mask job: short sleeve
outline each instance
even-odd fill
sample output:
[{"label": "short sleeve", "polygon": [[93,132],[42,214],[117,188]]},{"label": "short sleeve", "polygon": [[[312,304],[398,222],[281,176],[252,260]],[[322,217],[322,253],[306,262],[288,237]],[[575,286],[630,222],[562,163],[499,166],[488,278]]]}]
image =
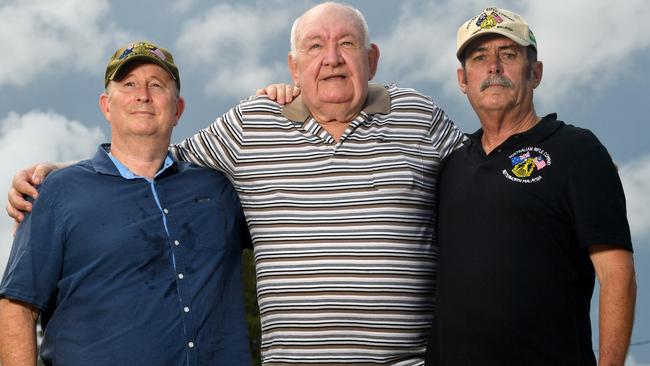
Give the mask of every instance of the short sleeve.
[{"label": "short sleeve", "polygon": [[445,160],[452,152],[462,146],[466,138],[456,125],[438,105],[433,102],[432,126],[430,132],[433,146],[439,151],[441,160]]},{"label": "short sleeve", "polygon": [[624,192],[617,169],[605,147],[590,133],[595,142],[594,146],[576,162],[567,180],[568,201],[573,213],[574,224],[580,247],[584,248],[594,245],[603,244],[619,246],[632,251],[631,237],[626,212],[626,206]]},{"label": "short sleeve", "polygon": [[25,302],[33,305],[41,311],[46,311],[53,301],[63,265],[63,236],[55,212],[43,193],[35,203],[32,211],[20,225],[16,233],[10,255],[0,287],[0,296]]},{"label": "short sleeve", "polygon": [[238,154],[242,144],[243,138],[242,113],[240,104],[230,110],[207,127],[199,131],[191,137],[187,138],[180,143],[171,145],[169,150],[176,159],[193,163],[199,166],[223,172],[232,177]]}]

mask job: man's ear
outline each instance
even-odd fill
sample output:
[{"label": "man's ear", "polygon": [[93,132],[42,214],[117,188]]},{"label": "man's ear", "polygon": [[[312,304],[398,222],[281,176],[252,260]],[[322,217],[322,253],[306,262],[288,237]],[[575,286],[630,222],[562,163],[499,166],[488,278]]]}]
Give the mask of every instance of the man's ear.
[{"label": "man's ear", "polygon": [[543,63],[540,61],[536,61],[533,65],[531,69],[531,79],[533,83],[533,88],[536,88],[541,83],[543,72]]},{"label": "man's ear", "polygon": [[370,43],[370,48],[368,51],[369,74],[369,80],[373,79],[376,73],[378,65],[378,61],[380,56],[380,52],[378,47],[376,44],[372,43],[371,45]]},{"label": "man's ear", "polygon": [[466,94],[467,86],[467,79],[465,69],[461,67],[457,69],[457,77],[460,90],[465,94]]},{"label": "man's ear", "polygon": [[299,86],[298,68],[296,56],[295,57],[292,53],[288,53],[288,65],[294,85]]},{"label": "man's ear", "polygon": [[172,126],[176,126],[178,123],[182,114],[183,114],[185,107],[185,102],[183,97],[179,96],[177,100],[176,111],[175,116],[175,120]]},{"label": "man's ear", "polygon": [[111,121],[110,114],[109,99],[110,99],[109,95],[106,93],[102,93],[99,98],[98,102],[100,111],[101,111],[107,121],[110,125],[110,119]]}]

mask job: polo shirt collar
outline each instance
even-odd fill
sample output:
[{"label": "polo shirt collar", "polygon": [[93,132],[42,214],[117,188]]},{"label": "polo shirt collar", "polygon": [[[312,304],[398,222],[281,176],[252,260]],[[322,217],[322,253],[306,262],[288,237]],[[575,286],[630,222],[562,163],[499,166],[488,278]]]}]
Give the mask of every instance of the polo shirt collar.
[{"label": "polo shirt collar", "polygon": [[[110,153],[110,143],[99,145],[98,150],[91,160],[92,165],[96,172],[99,173],[114,176],[120,176],[127,179],[143,178],[136,175],[132,172],[123,164],[113,156]],[[175,163],[168,152],[163,165],[160,170],[156,173],[156,177],[175,165]]]},{"label": "polo shirt collar", "polygon": [[[523,141],[530,143],[540,142],[553,133],[564,124],[562,121],[557,121],[557,113],[552,113],[545,116],[534,126],[530,129],[521,133],[511,136],[498,147],[501,148],[507,148],[519,144]],[[481,138],[483,134],[482,128],[480,128],[472,134],[467,135],[474,146],[482,149]]]},{"label": "polo shirt collar", "polygon": [[[368,95],[364,104],[362,111],[369,115],[378,114],[388,114],[390,111],[390,96],[387,89],[382,84],[368,84]],[[310,112],[304,104],[302,96],[301,94],[291,103],[283,106],[282,115],[289,120],[297,122],[306,122],[311,116]]]},{"label": "polo shirt collar", "polygon": [[109,157],[108,152],[110,148],[110,144],[102,144],[99,146],[97,151],[90,161],[94,170],[98,173],[115,176],[121,176],[117,168],[113,163]]}]

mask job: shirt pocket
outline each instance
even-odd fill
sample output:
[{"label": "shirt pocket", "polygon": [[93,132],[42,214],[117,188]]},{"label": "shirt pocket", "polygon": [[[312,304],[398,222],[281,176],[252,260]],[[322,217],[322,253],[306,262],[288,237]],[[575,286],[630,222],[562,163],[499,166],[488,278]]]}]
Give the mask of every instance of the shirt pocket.
[{"label": "shirt pocket", "polygon": [[185,213],[181,229],[182,237],[184,237],[185,242],[190,244],[195,251],[224,251],[226,244],[226,240],[228,236],[232,232],[234,224],[234,213],[230,212],[221,205],[219,201],[209,196],[197,196],[185,204]]},{"label": "shirt pocket", "polygon": [[417,144],[413,144],[394,142],[384,142],[380,144],[383,157],[374,164],[372,174],[372,185],[375,190],[387,190],[398,192],[409,192],[415,189],[422,189],[424,184],[424,177],[425,169],[421,149]]}]

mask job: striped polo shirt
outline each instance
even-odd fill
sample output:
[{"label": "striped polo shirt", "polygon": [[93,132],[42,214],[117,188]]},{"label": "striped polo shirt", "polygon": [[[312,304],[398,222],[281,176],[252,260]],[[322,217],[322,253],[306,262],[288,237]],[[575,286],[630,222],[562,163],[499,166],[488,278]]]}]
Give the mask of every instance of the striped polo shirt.
[{"label": "striped polo shirt", "polygon": [[262,358],[265,365],[307,364],[312,365],[350,364],[359,365],[421,365],[434,310],[436,258],[434,222],[435,190],[441,161],[461,144],[462,134],[444,112],[428,97],[414,90],[371,84],[363,111],[353,120],[338,142],[310,116],[300,97],[284,108],[264,96],[244,101],[194,136],[170,148],[177,158],[222,171],[232,180],[247,218],[254,247],[262,331]]}]

